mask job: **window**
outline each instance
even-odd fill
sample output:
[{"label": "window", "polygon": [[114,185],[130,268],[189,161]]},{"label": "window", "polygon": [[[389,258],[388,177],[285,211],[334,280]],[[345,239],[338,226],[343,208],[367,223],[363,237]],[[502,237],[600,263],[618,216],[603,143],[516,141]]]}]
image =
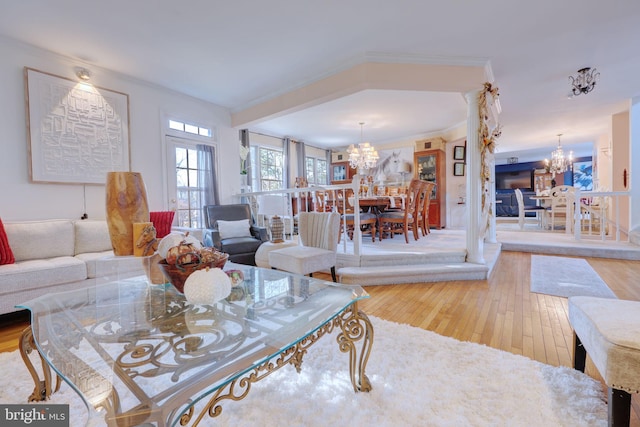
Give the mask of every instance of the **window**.
[{"label": "window", "polygon": [[284,164],[284,155],[282,150],[252,145],[251,150],[252,167],[255,172],[253,178],[257,185],[258,191],[278,190],[283,188]]},{"label": "window", "polygon": [[306,172],[307,180],[309,184],[321,185],[325,185],[328,183],[327,176],[327,164],[326,159],[323,159],[311,157],[306,157]]},{"label": "window", "polygon": [[175,175],[170,174],[168,181],[168,199],[170,203],[170,209],[175,210],[175,223],[176,227],[193,228],[203,228],[202,207],[206,204],[216,203],[215,163],[215,144],[206,144],[207,149],[200,150],[199,145],[203,142],[189,139],[177,138],[167,135],[168,162],[169,167],[175,171]]},{"label": "window", "polygon": [[201,127],[196,125],[184,123],[179,121],[173,120],[169,120],[169,127],[170,129],[190,134],[202,136],[207,137],[212,137],[212,130],[209,128]]},{"label": "window", "polygon": [[199,185],[198,152],[195,148],[191,148],[183,146],[175,146],[176,172],[177,209],[176,210],[177,224],[179,227],[196,228],[202,228],[203,226],[201,215],[201,211],[203,204],[203,188]]}]

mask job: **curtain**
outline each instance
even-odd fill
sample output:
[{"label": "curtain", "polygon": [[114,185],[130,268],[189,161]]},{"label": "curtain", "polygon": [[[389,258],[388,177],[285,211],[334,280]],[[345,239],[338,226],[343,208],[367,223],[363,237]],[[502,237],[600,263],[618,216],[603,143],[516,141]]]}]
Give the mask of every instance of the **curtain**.
[{"label": "curtain", "polygon": [[295,141],[297,145],[296,144],[297,166],[297,177],[301,177],[306,178],[306,155],[305,144],[300,141]]},{"label": "curtain", "polygon": [[331,150],[326,150],[326,184],[329,184],[330,182],[330,169],[332,161],[332,154]]},{"label": "curtain", "polygon": [[200,183],[202,183],[203,193],[202,206],[209,205],[219,205],[219,196],[217,190],[217,176],[215,168],[216,158],[215,147],[210,145],[198,144],[197,146],[198,160],[198,167],[200,175],[198,178]]},{"label": "curtain", "polygon": [[252,162],[250,151],[250,140],[249,133],[248,129],[241,129],[240,132],[240,137],[241,145],[245,147],[249,150],[249,153],[246,160],[247,179],[247,183],[252,186],[252,179],[251,160]]},{"label": "curtain", "polygon": [[290,152],[291,138],[285,137],[283,141],[284,165],[284,180],[283,184],[285,189],[290,188],[291,176],[291,165],[290,158],[291,160]]}]

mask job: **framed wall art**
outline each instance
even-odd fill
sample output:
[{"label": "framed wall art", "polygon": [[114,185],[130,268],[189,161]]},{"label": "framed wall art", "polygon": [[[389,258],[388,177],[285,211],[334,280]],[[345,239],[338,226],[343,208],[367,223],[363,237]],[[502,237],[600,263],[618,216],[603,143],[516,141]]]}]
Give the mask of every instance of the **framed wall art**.
[{"label": "framed wall art", "polygon": [[453,156],[454,160],[465,160],[465,146],[455,146],[454,149]]},{"label": "framed wall art", "polygon": [[578,162],[574,162],[572,166],[573,176],[573,186],[579,188],[584,191],[593,191],[593,165],[592,161],[580,161]]},{"label": "framed wall art", "polygon": [[413,161],[414,151],[413,147],[401,147],[389,150],[379,150],[379,159],[376,166],[368,170],[367,174],[373,176],[374,181],[381,182],[403,182],[411,179],[414,173],[413,169],[414,167]]},{"label": "framed wall art", "polygon": [[455,162],[454,165],[454,176],[464,176],[465,172],[465,163],[461,162]]},{"label": "framed wall art", "polygon": [[46,73],[25,66],[26,109],[30,176],[32,182],[97,184],[105,184],[107,171],[130,171],[129,118],[129,102],[128,95]]}]

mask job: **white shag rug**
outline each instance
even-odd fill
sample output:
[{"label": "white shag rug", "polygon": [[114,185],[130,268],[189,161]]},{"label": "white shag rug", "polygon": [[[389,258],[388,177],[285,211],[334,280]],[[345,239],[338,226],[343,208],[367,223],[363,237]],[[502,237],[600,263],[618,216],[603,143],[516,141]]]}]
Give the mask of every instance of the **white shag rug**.
[{"label": "white shag rug", "polygon": [[616,296],[585,259],[542,255],[531,255],[531,292],[564,297],[579,296],[589,296],[611,298],[616,298]]},{"label": "white shag rug", "polygon": [[[553,367],[516,355],[474,343],[462,342],[417,328],[398,324],[372,317],[375,334],[367,373],[374,389],[368,393],[354,393],[348,374],[348,356],[338,350],[334,334],[324,337],[311,347],[302,364],[302,372],[298,375],[292,366],[287,366],[254,385],[245,400],[224,402],[222,414],[216,419],[204,418],[200,426],[231,425],[235,427],[276,426],[324,427],[329,426],[499,426],[605,426],[607,415],[605,398],[599,383],[584,374],[567,367]],[[18,352],[9,353],[0,353],[0,403],[24,403],[34,387]],[[51,403],[69,403],[71,407],[71,426],[85,425],[86,411],[82,402],[65,382],[60,391],[52,396]]]}]

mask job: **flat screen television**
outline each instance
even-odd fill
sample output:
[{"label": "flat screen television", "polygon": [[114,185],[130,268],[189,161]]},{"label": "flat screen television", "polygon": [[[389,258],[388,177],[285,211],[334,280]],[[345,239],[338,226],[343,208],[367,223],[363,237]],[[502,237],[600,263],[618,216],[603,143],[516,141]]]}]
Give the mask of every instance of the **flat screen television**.
[{"label": "flat screen television", "polygon": [[532,191],[534,183],[534,170],[521,170],[523,171],[496,172],[495,179],[496,190],[505,190],[519,188],[523,190],[527,190]]}]

